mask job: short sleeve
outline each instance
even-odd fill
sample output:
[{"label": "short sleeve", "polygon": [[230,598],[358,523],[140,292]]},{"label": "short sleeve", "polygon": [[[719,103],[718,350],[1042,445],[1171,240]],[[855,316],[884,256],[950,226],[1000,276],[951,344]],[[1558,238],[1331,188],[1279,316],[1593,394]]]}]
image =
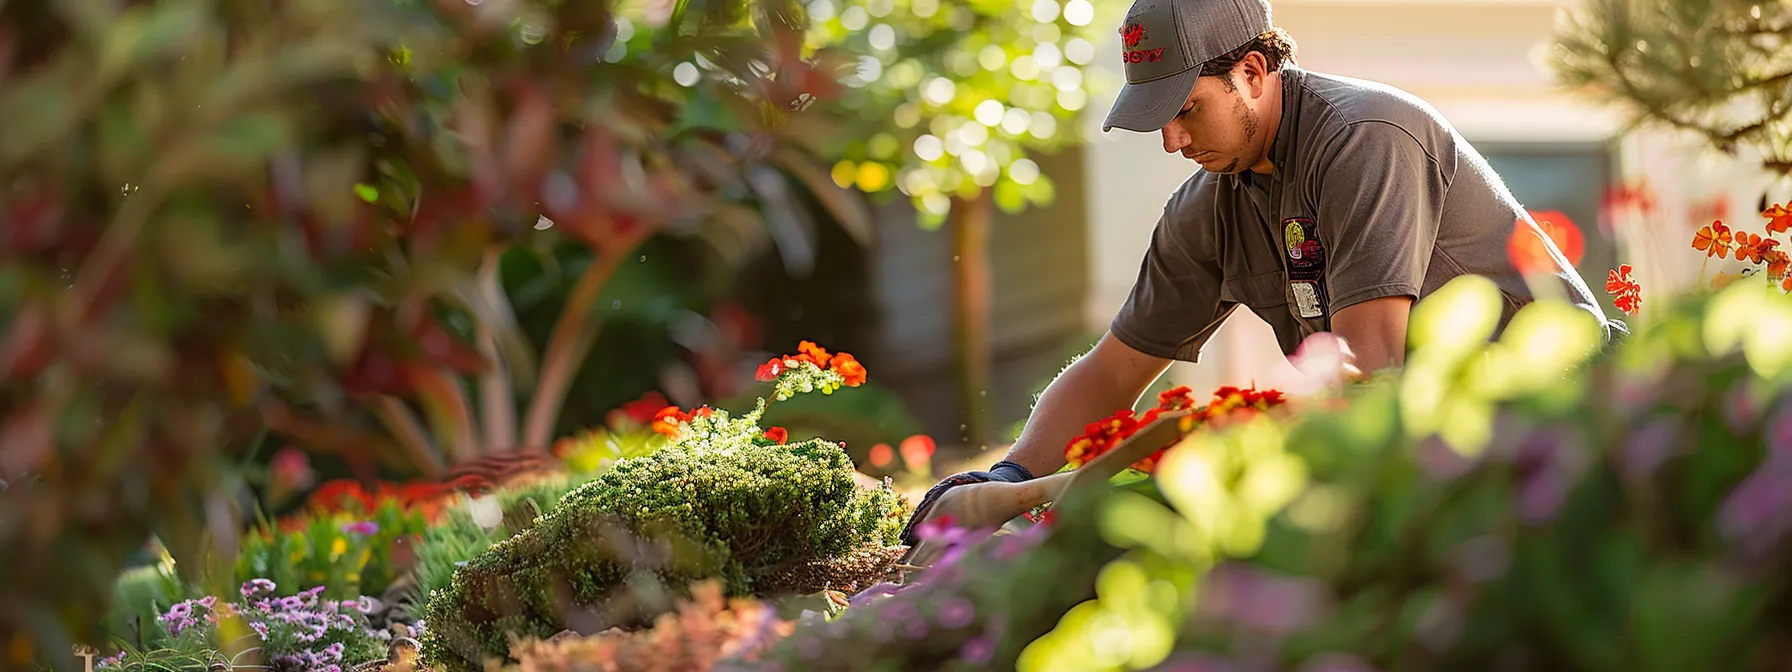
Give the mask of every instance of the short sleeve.
[{"label": "short sleeve", "polygon": [[1321,243],[1330,251],[1326,277],[1331,314],[1357,303],[1392,296],[1419,297],[1439,231],[1448,184],[1434,157],[1420,141],[1396,124],[1377,121],[1355,123],[1341,131],[1328,145],[1318,168],[1320,181],[1316,220]]},{"label": "short sleeve", "polygon": [[1178,219],[1188,215],[1179,212],[1174,198],[1158,223],[1140,266],[1139,274],[1128,298],[1110,325],[1110,333],[1119,341],[1147,355],[1192,362],[1198,361],[1200,350],[1236,305],[1220,300],[1221,274],[1216,256],[1199,254],[1198,250],[1209,246],[1187,246],[1180,236],[1192,223]]}]

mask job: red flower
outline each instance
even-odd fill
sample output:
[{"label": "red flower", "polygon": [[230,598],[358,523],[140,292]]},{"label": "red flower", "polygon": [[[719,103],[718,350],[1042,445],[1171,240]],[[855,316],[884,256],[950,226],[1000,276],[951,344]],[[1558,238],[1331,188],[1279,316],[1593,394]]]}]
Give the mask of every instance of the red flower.
[{"label": "red flower", "polygon": [[764,364],[760,365],[755,372],[755,379],[760,382],[771,382],[776,380],[786,369],[782,357],[774,357]]},{"label": "red flower", "polygon": [[903,461],[910,470],[921,471],[929,467],[931,458],[937,448],[933,438],[924,434],[917,434],[905,438],[899,445],[897,450]]},{"label": "red flower", "polygon": [[785,444],[788,439],[788,434],[787,430],[781,427],[773,427],[766,430],[764,435],[767,439],[771,440],[780,445]]},{"label": "red flower", "polygon": [[1792,228],[1792,202],[1784,204],[1774,204],[1762,212],[1762,216],[1770,219],[1765,228],[1769,234],[1785,232]]},{"label": "red flower", "polygon": [[1778,245],[1779,241],[1745,232],[1739,232],[1734,235],[1737,244],[1736,259],[1743,261],[1762,262],[1766,260],[1766,255]]},{"label": "red flower", "polygon": [[852,355],[845,353],[839,353],[833,357],[832,370],[843,377],[845,386],[854,387],[864,384],[867,378],[867,373],[864,367]]},{"label": "red flower", "polygon": [[1714,221],[1713,224],[1701,228],[1697,231],[1691,244],[1694,249],[1706,252],[1708,257],[1726,258],[1733,240],[1732,234],[1729,228],[1720,221]]},{"label": "red flower", "polygon": [[652,428],[655,432],[671,437],[676,437],[680,426],[690,420],[690,415],[683,413],[677,406],[667,406],[656,413],[652,420]]},{"label": "red flower", "polygon": [[879,443],[872,446],[869,452],[868,457],[873,466],[882,467],[890,463],[894,456],[894,450],[888,443]]},{"label": "red flower", "polygon": [[1653,211],[1655,204],[1653,194],[1646,186],[1639,184],[1625,184],[1613,187],[1607,191],[1602,199],[1602,209],[1608,211],[1633,207],[1646,216]]},{"label": "red flower", "polygon": [[1606,285],[1606,291],[1613,296],[1615,305],[1623,312],[1628,315],[1633,314],[1640,308],[1640,285],[1631,278],[1632,266],[1625,264],[1616,269],[1609,270]]},{"label": "red flower", "polygon": [[[1086,425],[1085,432],[1068,443],[1065,450],[1066,461],[1074,468],[1093,460],[1153,421],[1162,413],[1194,408],[1193,398],[1186,387],[1179,387],[1159,394],[1159,406],[1147,410],[1143,416],[1137,416],[1132,409],[1121,409],[1108,418]],[[1285,401],[1281,391],[1225,386],[1216,390],[1213,401],[1191,414],[1191,419],[1198,423],[1209,424],[1242,416],[1253,415]],[[1169,447],[1176,442],[1172,441],[1130,466],[1136,470],[1151,474]]]},{"label": "red flower", "polygon": [[649,391],[637,400],[625,403],[622,407],[623,413],[632,421],[638,424],[649,424],[657,417],[658,411],[668,405],[667,399],[657,391]]},{"label": "red flower", "polygon": [[1792,258],[1785,251],[1775,249],[1764,255],[1768,264],[1767,268],[1770,279],[1779,280],[1786,276],[1789,265],[1792,265]]}]

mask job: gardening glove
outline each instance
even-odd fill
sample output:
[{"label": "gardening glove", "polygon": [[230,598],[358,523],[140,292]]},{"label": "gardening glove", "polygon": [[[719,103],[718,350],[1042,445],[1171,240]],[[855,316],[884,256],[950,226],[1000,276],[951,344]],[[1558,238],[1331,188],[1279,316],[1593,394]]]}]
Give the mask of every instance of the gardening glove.
[{"label": "gardening glove", "polygon": [[955,486],[993,481],[1017,483],[1033,479],[1033,475],[1024,467],[1011,461],[1004,460],[991,466],[988,471],[973,471],[952,475],[939,482],[926,493],[902,532],[901,543],[911,547],[916,546],[920,541],[916,535],[916,530],[931,510],[932,506],[945,491]]}]

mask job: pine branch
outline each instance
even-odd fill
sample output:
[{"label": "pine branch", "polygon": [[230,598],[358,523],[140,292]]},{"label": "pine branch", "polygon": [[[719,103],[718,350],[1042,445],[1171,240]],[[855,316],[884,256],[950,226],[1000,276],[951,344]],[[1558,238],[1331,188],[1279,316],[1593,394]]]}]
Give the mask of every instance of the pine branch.
[{"label": "pine branch", "polygon": [[[1792,38],[1792,14],[1775,5],[1751,5],[1738,2],[1693,2],[1689,0],[1587,0],[1579,15],[1558,36],[1556,72],[1559,80],[1568,85],[1594,89],[1606,102],[1631,108],[1637,124],[1654,123],[1698,135],[1723,153],[1732,153],[1745,142],[1761,150],[1763,168],[1785,175],[1789,152],[1772,139],[1792,131],[1792,58],[1787,58],[1786,38]],[[1759,111],[1755,113],[1728,111],[1741,104]]]}]

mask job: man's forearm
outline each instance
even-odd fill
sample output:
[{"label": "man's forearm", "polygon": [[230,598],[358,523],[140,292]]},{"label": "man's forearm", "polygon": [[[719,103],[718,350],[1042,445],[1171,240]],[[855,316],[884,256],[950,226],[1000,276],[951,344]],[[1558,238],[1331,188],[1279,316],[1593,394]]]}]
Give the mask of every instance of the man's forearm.
[{"label": "man's forearm", "polygon": [[1141,382],[1120,380],[1099,370],[1085,359],[1070,366],[1045,389],[1006,459],[1024,467],[1037,477],[1054,473],[1065,465],[1064,448],[1071,439],[1081,434],[1088,423],[1107,416],[1122,408],[1131,408],[1156,375]]}]

